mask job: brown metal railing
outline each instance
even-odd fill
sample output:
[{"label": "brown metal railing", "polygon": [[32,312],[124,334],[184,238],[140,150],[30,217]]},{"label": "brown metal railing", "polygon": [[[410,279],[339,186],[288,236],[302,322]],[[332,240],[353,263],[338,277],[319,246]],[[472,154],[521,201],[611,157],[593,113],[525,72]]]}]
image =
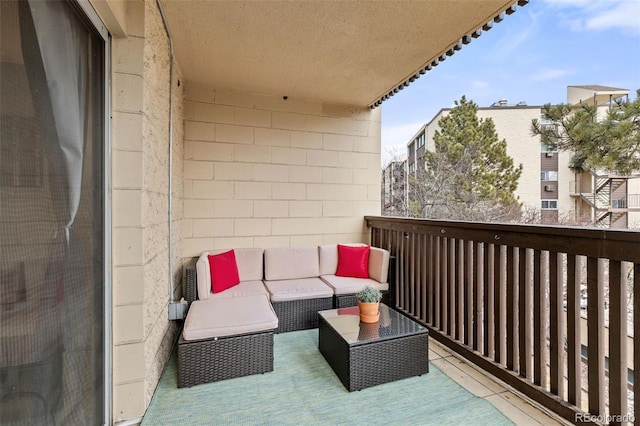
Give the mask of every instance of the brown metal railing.
[{"label": "brown metal railing", "polygon": [[[640,312],[640,296],[632,290],[640,285],[640,232],[547,226],[473,223],[368,216],[364,218],[371,230],[371,244],[389,250],[395,258],[395,307],[430,328],[431,336],[503,381],[572,422],[583,423],[588,419],[614,424],[632,420],[640,411],[640,395],[635,394],[628,403],[628,371],[640,363],[640,339],[634,340],[631,348],[627,348],[627,323],[632,315],[628,305],[628,297],[633,297],[633,311]],[[634,334],[640,333],[640,315],[632,316]],[[640,379],[639,369],[634,371],[634,383]],[[583,346],[587,348],[586,358],[582,353]]]}]

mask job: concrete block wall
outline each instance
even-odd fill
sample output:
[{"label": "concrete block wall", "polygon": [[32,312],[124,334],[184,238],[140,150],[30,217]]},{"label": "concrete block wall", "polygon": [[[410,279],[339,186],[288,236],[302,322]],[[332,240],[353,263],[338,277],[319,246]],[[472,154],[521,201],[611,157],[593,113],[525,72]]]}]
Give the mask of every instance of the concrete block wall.
[{"label": "concrete block wall", "polygon": [[[168,205],[169,161],[169,45],[156,2],[151,0],[126,2],[126,21],[118,21],[125,35],[112,38],[113,87],[112,188],[113,299],[113,422],[136,419],[144,415],[179,331],[177,323],[168,321],[167,306],[169,299]],[[183,91],[176,83],[181,77],[177,63],[174,70],[173,105],[174,138],[173,153],[173,251],[173,282],[178,294],[182,268],[183,126]]]},{"label": "concrete block wall", "polygon": [[368,241],[368,235],[363,216],[380,214],[380,110],[360,109],[300,100],[249,94],[188,84],[185,90],[184,215],[184,258],[192,258],[206,250],[245,247],[268,247],[314,245],[339,242]]}]

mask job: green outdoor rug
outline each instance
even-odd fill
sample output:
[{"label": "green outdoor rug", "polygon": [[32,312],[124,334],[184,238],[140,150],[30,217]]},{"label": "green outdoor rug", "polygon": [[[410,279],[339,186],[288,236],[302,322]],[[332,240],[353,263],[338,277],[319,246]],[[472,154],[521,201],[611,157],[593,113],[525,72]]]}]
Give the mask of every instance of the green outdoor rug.
[{"label": "green outdoor rug", "polygon": [[488,402],[471,394],[448,377],[432,364],[428,374],[348,393],[318,350],[318,329],[275,334],[274,372],[238,378],[181,389],[177,389],[177,354],[174,352],[164,372],[143,421],[143,425],[375,425],[509,425],[514,424]]}]

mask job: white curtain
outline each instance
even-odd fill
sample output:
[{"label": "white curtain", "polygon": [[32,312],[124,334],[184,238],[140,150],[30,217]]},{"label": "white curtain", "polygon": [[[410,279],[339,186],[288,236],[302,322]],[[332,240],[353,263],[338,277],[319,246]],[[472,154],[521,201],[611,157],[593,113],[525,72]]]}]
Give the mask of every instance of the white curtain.
[{"label": "white curtain", "polygon": [[75,16],[69,15],[67,5],[61,1],[49,1],[29,0],[30,7],[47,81],[57,136],[66,166],[68,189],[68,203],[69,209],[65,227],[65,239],[69,243],[70,230],[74,223],[78,210],[81,191],[84,148],[86,129],[85,119],[87,106],[88,42],[86,31]]}]

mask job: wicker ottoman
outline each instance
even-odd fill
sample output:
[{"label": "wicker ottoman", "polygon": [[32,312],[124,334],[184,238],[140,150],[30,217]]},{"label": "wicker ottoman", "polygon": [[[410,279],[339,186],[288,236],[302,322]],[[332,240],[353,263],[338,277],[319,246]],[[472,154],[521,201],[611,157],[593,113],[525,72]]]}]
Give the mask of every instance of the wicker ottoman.
[{"label": "wicker ottoman", "polygon": [[262,295],[197,301],[192,303],[186,319],[182,335],[178,343],[178,384],[179,388],[231,378],[273,371],[273,334],[278,325],[278,319],[267,297]]}]

